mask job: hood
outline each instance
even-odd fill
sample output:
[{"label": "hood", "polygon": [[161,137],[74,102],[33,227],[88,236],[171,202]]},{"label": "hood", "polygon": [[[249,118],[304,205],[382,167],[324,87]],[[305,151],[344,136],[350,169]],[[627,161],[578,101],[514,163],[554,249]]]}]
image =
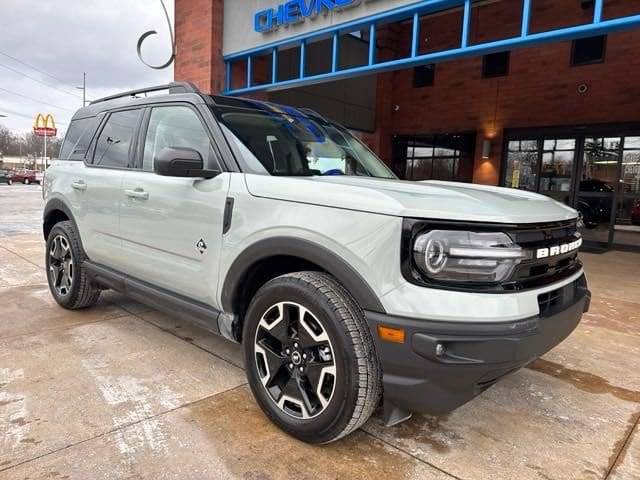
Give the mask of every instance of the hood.
[{"label": "hood", "polygon": [[578,215],[576,211],[546,196],[519,190],[473,184],[435,181],[416,182],[365,177],[339,176],[309,177],[278,177],[246,174],[245,178],[249,192],[254,196],[403,217],[500,223],[537,223],[575,219]]}]

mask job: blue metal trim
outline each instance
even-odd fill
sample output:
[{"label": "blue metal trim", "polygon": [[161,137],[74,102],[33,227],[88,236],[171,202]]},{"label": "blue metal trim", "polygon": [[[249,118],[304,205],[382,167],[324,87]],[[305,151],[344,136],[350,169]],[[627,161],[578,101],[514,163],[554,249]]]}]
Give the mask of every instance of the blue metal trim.
[{"label": "blue metal trim", "polygon": [[595,0],[594,7],[594,23],[599,23],[602,21],[602,17],[604,0]]},{"label": "blue metal trim", "polygon": [[226,62],[225,65],[225,83],[226,89],[229,89],[232,83],[232,62]]},{"label": "blue metal trim", "polygon": [[369,28],[369,40],[368,63],[369,66],[373,66],[376,61],[376,49],[377,43],[376,36],[377,38],[376,29],[376,24],[372,23]]},{"label": "blue metal trim", "polygon": [[411,53],[411,57],[416,57],[418,53],[419,40],[420,30],[420,16],[418,12],[413,13],[413,23],[412,38]]},{"label": "blue metal trim", "polygon": [[252,56],[248,56],[247,59],[247,67],[246,71],[247,77],[246,82],[247,88],[251,88],[252,84],[252,69],[253,71],[252,64]]},{"label": "blue metal trim", "polygon": [[526,37],[529,33],[530,26],[531,10],[531,0],[523,0],[523,12],[522,16],[521,35],[522,37]]},{"label": "blue metal trim", "polygon": [[471,0],[466,0],[464,5],[463,22],[462,28],[461,47],[463,48],[467,47],[469,43],[469,39],[471,23],[471,10],[472,6],[471,4]]},{"label": "blue metal trim", "polygon": [[259,47],[249,49],[224,55],[224,60],[227,61],[232,59],[243,58],[250,54],[255,54],[261,52],[268,51],[274,47],[295,44],[302,40],[319,39],[329,37],[335,31],[354,31],[361,30],[368,27],[371,23],[383,23],[410,18],[415,11],[421,14],[436,12],[463,5],[466,0],[422,0],[412,4],[390,10],[363,18],[338,24],[311,32],[297,35],[284,39],[264,44]]},{"label": "blue metal trim", "polygon": [[[394,60],[368,65],[354,67],[333,72],[316,75],[274,83],[232,90],[227,89],[225,93],[236,95],[266,90],[274,90],[330,81],[368,74],[413,67],[418,65],[434,63],[474,55],[480,55],[522,47],[611,33],[616,31],[627,30],[640,27],[640,14],[601,21],[597,23],[585,24],[532,34],[478,44]],[[304,42],[301,42],[301,59],[304,49]]]},{"label": "blue metal trim", "polygon": [[306,53],[306,40],[302,39],[300,43],[300,65],[299,78],[304,80],[305,76]]},{"label": "blue metal trim", "polygon": [[338,72],[339,56],[339,45],[340,35],[337,31],[333,33],[332,48],[332,72]]},{"label": "blue metal trim", "polygon": [[278,63],[278,51],[277,47],[272,49],[272,82],[273,84],[277,83]]}]

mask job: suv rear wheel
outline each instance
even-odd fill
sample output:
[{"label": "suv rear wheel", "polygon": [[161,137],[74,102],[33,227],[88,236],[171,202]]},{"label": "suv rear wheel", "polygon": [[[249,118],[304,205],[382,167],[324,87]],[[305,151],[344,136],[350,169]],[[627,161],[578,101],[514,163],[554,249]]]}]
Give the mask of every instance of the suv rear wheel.
[{"label": "suv rear wheel", "polygon": [[57,303],[68,309],[77,309],[89,307],[97,303],[101,292],[100,288],[90,280],[82,265],[86,257],[80,243],[80,238],[72,221],[63,221],[55,225],[49,234],[46,244],[46,265],[47,277],[50,290]]},{"label": "suv rear wheel", "polygon": [[254,297],[247,312],[243,336],[246,369],[252,391],[259,405],[270,419],[286,432],[301,440],[311,443],[327,443],[337,440],[360,427],[372,414],[378,403],[381,393],[381,371],[372,340],[363,312],[347,291],[332,276],[317,272],[299,272],[278,277],[265,284]]}]

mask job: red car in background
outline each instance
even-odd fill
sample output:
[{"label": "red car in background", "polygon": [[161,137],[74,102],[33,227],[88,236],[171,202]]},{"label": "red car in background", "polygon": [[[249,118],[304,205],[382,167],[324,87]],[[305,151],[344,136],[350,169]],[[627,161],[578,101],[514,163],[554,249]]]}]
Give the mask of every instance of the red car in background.
[{"label": "red car in background", "polygon": [[27,185],[33,183],[41,184],[42,180],[42,172],[38,172],[34,170],[23,169],[17,170],[10,173],[8,182],[9,184],[16,183],[23,183]]},{"label": "red car in background", "polygon": [[640,227],[640,200],[636,200],[635,204],[632,209],[631,214],[631,223],[634,225],[639,225]]}]

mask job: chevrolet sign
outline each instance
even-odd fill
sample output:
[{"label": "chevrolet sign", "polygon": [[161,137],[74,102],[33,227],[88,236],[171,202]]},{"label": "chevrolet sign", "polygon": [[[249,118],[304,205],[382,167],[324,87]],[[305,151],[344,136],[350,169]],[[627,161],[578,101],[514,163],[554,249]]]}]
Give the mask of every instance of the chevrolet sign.
[{"label": "chevrolet sign", "polygon": [[536,254],[536,258],[538,259],[556,256],[565,254],[575,250],[579,249],[583,242],[582,237],[573,242],[562,244],[546,248],[537,249]]},{"label": "chevrolet sign", "polygon": [[306,18],[313,17],[317,15],[358,5],[363,0],[290,0],[273,8],[257,11],[254,16],[254,28],[256,32],[262,33],[274,30],[281,26],[285,26],[303,21]]}]

